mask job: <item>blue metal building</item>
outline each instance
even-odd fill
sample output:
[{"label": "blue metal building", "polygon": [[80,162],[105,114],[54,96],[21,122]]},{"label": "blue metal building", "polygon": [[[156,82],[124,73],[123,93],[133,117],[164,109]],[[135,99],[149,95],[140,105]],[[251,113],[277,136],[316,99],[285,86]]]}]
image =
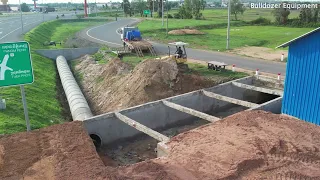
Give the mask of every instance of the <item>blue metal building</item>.
[{"label": "blue metal building", "polygon": [[284,93],[282,104],[282,113],[319,125],[320,125],[320,27],[316,29],[290,41],[279,46],[277,48],[281,47],[285,47],[289,46],[288,59],[287,64],[285,84]]}]

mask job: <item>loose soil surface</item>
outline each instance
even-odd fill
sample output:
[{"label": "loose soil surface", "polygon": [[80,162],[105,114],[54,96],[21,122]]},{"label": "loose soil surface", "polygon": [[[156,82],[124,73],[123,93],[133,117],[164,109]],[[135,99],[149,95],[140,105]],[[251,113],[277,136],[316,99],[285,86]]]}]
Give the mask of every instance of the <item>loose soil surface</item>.
[{"label": "loose soil surface", "polygon": [[165,158],[161,158],[148,162],[144,162],[127,167],[123,167],[122,169],[127,177],[138,177],[137,174],[142,173],[149,179],[159,179],[166,177],[165,179],[273,179],[287,179],[291,177],[293,179],[320,179],[320,127],[306,122],[281,115],[277,115],[261,111],[246,111],[230,116],[219,122],[209,124],[173,137],[167,145],[170,152],[169,156]]},{"label": "loose soil surface", "polygon": [[79,64],[75,67],[75,71],[80,72],[83,76],[81,83],[84,93],[89,101],[92,111],[96,114],[100,114],[138,105],[148,102],[165,98],[216,85],[222,82],[229,81],[228,77],[222,78],[205,78],[198,75],[181,73],[179,70],[175,61],[169,58],[163,59],[154,59],[146,60],[139,64],[133,69],[130,65],[125,63],[118,59],[111,60],[106,64],[96,64],[94,60],[90,56],[86,56],[81,59]]},{"label": "loose soil surface", "polygon": [[274,50],[269,48],[261,47],[248,46],[246,47],[238,48],[227,52],[229,52],[235,54],[247,56],[251,57],[258,58],[266,60],[275,61],[280,61],[281,63],[281,54],[284,54],[284,58],[286,58],[288,53],[288,51],[286,50]]},{"label": "loose soil surface", "polygon": [[[115,167],[105,166],[103,162],[99,157],[92,142],[84,129],[82,122],[73,122],[56,125],[33,131],[4,136],[0,137],[0,179],[8,180],[17,179],[62,179],[74,180],[85,179],[141,179],[156,180],[163,179],[167,180],[220,179],[289,179],[320,179],[320,127],[309,123],[282,115],[277,115],[261,111],[244,111],[217,122],[208,124],[180,134],[174,137],[166,144],[170,153],[167,157],[158,158],[127,166]],[[110,158],[104,157],[104,163],[110,166],[113,162]]]},{"label": "loose soil surface", "polygon": [[173,30],[168,32],[168,34],[175,35],[202,35],[206,33],[200,31],[196,29],[176,29],[178,30]]}]

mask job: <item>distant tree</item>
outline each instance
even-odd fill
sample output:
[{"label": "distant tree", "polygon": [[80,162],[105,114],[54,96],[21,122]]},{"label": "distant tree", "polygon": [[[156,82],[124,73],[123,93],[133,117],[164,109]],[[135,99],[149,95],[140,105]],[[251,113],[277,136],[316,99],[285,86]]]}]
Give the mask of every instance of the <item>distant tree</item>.
[{"label": "distant tree", "polygon": [[231,14],[234,14],[235,18],[235,20],[239,20],[237,19],[237,15],[240,13],[243,14],[245,10],[245,8],[241,2],[239,1],[241,0],[232,0],[231,3]]},{"label": "distant tree", "polygon": [[24,12],[29,12],[30,10],[29,6],[25,3],[22,3],[21,6],[21,11]]},{"label": "distant tree", "polygon": [[158,16],[161,17],[162,17],[162,8],[163,0],[157,0],[158,8]]},{"label": "distant tree", "polygon": [[192,3],[192,14],[195,19],[201,19],[199,18],[203,15],[200,13],[200,11],[202,7],[201,0],[193,0],[191,1]]},{"label": "distant tree", "polygon": [[132,2],[134,9],[134,11],[140,14],[142,18],[143,14],[143,11],[147,9],[147,2],[143,0],[136,0],[132,1]]},{"label": "distant tree", "polygon": [[272,12],[272,14],[273,14],[275,18],[275,22],[279,24],[286,24],[288,19],[289,13],[290,15],[290,10],[283,8],[276,8],[278,9],[274,9]]},{"label": "distant tree", "polygon": [[316,8],[314,8],[313,11],[313,22],[315,22],[315,23],[320,21],[319,14],[320,14],[320,10]]},{"label": "distant tree", "polygon": [[201,9],[204,10],[207,4],[208,3],[204,0],[201,0]]},{"label": "distant tree", "polygon": [[130,8],[130,4],[129,0],[123,0],[123,10],[126,16],[129,14],[131,17]]},{"label": "distant tree", "polygon": [[319,20],[319,9],[314,9],[304,8],[300,10],[299,18],[300,22],[304,24],[305,23],[317,23]]}]

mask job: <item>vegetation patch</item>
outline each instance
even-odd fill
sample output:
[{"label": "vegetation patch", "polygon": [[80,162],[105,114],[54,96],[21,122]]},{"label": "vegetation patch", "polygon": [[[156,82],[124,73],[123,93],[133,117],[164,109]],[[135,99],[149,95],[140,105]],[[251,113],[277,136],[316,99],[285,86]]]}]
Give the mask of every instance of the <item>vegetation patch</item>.
[{"label": "vegetation patch", "polygon": [[[186,27],[191,27],[206,33],[203,35],[170,35],[166,36],[166,30],[162,28],[160,20],[146,20],[140,23],[138,26],[141,31],[144,38],[148,37],[154,40],[166,43],[176,41],[181,41],[189,43],[191,47],[195,48],[204,49],[224,51],[226,46],[226,29],[227,25],[226,22],[221,23],[221,21],[195,20],[192,19],[184,20],[169,19],[169,31],[173,29],[178,29]],[[230,44],[231,48],[237,48],[247,46],[256,46],[274,48],[280,44],[281,44],[312,30],[312,28],[294,28],[290,27],[268,26],[253,26],[249,23],[238,21],[231,22],[230,37]],[[261,23],[265,22],[263,19]]]},{"label": "vegetation patch", "polygon": [[[43,23],[32,30],[25,35],[25,40],[29,42],[31,47],[31,53],[35,79],[34,83],[30,85],[25,85],[25,90],[29,114],[31,129],[36,129],[54,124],[61,123],[71,118],[69,111],[67,102],[63,101],[64,97],[62,97],[63,92],[60,90],[62,89],[56,69],[55,62],[49,59],[36,54],[33,50],[47,48],[42,44],[47,41],[50,42],[51,40],[63,42],[65,38],[78,31],[89,26],[99,23],[98,21],[90,21],[78,20],[74,22],[62,20],[56,20]],[[26,131],[26,126],[23,107],[21,97],[20,88],[17,86],[11,87],[1,88],[0,93],[1,97],[6,100],[6,109],[0,111],[0,134],[9,134],[22,131]]]}]

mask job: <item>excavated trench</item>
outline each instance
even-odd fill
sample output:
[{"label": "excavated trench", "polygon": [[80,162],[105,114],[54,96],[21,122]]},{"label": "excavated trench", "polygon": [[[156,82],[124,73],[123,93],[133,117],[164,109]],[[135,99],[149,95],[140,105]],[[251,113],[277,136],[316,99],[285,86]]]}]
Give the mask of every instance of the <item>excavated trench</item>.
[{"label": "excavated trench", "polygon": [[[240,87],[232,83],[226,83],[221,85],[172,97],[166,99],[148,103],[122,110],[116,113],[109,113],[93,117],[84,121],[86,127],[97,148],[98,153],[106,166],[119,166],[131,164],[155,158],[159,156],[159,152],[167,154],[158,148],[161,137],[170,138],[182,133],[196,128],[209,123],[213,120],[215,121],[248,109],[260,109],[278,113],[281,108],[281,97],[273,94]],[[209,96],[213,94],[223,97],[216,98]],[[241,81],[249,81],[249,78],[245,78]],[[154,134],[160,133],[159,136]]]},{"label": "excavated trench", "polygon": [[[157,158],[157,144],[159,141],[145,134],[141,134],[130,138],[124,139],[120,141],[107,145],[100,146],[97,150],[99,155],[102,160],[108,159],[108,162],[103,162],[107,166],[121,166],[130,164],[134,164],[145,160]],[[208,121],[197,118],[193,118],[167,127],[163,129],[157,129],[157,131],[164,135],[168,137],[173,137],[179,134],[209,123]],[[110,163],[110,159],[112,159],[112,163]]]}]

